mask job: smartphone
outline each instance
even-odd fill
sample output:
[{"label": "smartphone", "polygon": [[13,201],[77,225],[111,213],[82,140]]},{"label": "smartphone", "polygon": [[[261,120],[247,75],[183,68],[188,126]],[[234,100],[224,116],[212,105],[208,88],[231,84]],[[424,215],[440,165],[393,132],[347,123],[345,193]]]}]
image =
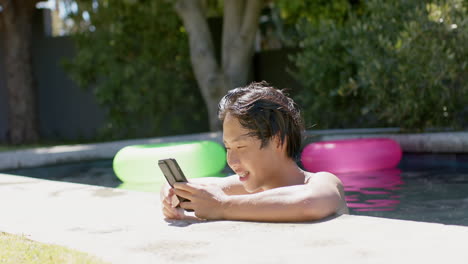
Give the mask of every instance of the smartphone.
[{"label": "smartphone", "polygon": [[[166,179],[170,186],[173,187],[174,182],[188,182],[184,174],[178,164],[176,160],[172,158],[168,159],[163,159],[158,161],[158,164]],[[179,196],[177,196],[179,202],[182,202],[191,201],[189,200]],[[191,210],[186,210],[189,211],[193,211]]]}]

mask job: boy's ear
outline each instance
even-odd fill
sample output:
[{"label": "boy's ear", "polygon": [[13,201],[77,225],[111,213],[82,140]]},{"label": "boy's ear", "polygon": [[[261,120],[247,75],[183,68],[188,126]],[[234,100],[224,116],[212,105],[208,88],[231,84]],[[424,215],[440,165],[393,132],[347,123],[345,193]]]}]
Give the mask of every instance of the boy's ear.
[{"label": "boy's ear", "polygon": [[286,149],[286,137],[282,143],[281,140],[281,139],[279,135],[272,137],[272,142],[274,145],[276,149],[282,152]]}]

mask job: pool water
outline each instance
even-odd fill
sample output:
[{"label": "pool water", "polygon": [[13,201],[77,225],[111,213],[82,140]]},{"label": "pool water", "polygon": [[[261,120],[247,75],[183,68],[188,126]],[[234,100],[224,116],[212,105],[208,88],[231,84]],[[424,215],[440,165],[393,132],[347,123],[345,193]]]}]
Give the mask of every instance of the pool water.
[{"label": "pool water", "polygon": [[[347,202],[352,214],[373,216],[400,219],[451,224],[468,226],[468,155],[433,155],[409,154],[405,153],[397,169],[348,175],[339,175],[344,183],[345,187]],[[344,176],[352,176],[348,178]]]},{"label": "pool water", "polygon": [[[450,154],[441,155],[429,154],[413,154],[405,153],[402,160],[397,168],[379,171],[342,174],[338,175],[342,180],[345,186],[346,198],[351,214],[430,222],[468,226],[468,155]],[[112,169],[112,160],[99,160],[94,161],[33,168],[3,171],[5,173],[53,180],[129,189],[158,192],[162,183],[139,185],[123,184],[115,175]],[[224,171],[229,172],[228,168]]]}]

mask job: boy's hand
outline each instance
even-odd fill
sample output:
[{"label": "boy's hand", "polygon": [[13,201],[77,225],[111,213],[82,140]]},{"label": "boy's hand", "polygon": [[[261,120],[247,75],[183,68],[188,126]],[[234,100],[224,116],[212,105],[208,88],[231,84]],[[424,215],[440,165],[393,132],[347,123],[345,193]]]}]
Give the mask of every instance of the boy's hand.
[{"label": "boy's hand", "polygon": [[190,209],[194,210],[196,217],[204,219],[223,219],[224,213],[225,208],[227,204],[228,197],[219,186],[213,185],[209,185],[192,183],[174,183],[174,192],[179,196],[190,200],[190,202],[184,202],[180,203],[180,206],[185,209]]},{"label": "boy's hand", "polygon": [[177,208],[175,207],[179,205],[179,201],[177,197],[174,192],[174,189],[170,187],[170,185],[166,183],[162,187],[160,193],[160,199],[162,203],[162,211],[164,215],[167,219],[180,219],[184,218],[183,208]]}]

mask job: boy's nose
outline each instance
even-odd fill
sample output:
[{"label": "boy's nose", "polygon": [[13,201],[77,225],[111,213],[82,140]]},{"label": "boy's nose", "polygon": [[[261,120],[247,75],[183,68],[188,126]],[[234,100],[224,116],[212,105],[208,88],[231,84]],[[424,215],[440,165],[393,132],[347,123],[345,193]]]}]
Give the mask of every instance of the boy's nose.
[{"label": "boy's nose", "polygon": [[232,168],[239,164],[239,161],[238,156],[230,151],[228,151],[227,154],[227,161],[228,165]]}]

